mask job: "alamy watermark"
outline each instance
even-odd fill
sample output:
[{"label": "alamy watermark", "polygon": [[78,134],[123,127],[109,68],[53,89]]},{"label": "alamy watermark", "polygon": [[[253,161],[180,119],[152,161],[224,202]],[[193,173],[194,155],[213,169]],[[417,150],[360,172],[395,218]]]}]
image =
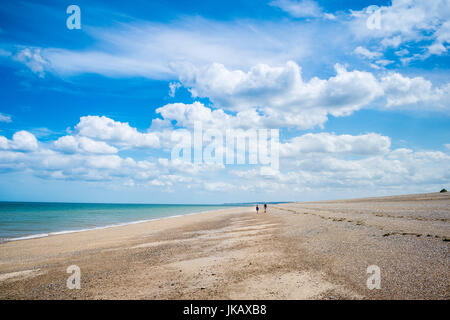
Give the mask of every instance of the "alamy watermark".
[{"label": "alamy watermark", "polygon": [[369,30],[380,30],[381,28],[381,10],[378,6],[374,5],[371,6],[370,6],[366,9],[368,14],[370,14],[366,21],[366,25]]},{"label": "alamy watermark", "polygon": [[80,268],[76,265],[72,265],[67,268],[66,272],[70,274],[71,274],[68,278],[66,282],[67,288],[70,289],[81,289],[81,272]]},{"label": "alamy watermark", "polygon": [[274,171],[278,171],[279,167],[279,129],[227,129],[223,131],[216,129],[203,129],[203,125],[199,120],[194,123],[193,133],[186,130],[172,132],[172,141],[178,143],[172,148],[171,155],[171,160],[181,160],[187,162],[225,164],[229,165],[236,164],[244,164],[270,166]]},{"label": "alamy watermark", "polygon": [[380,268],[376,265],[371,265],[367,267],[366,272],[371,275],[367,280],[366,284],[368,289],[370,290],[377,289],[381,289],[381,272]]},{"label": "alamy watermark", "polygon": [[81,29],[81,11],[79,6],[75,5],[71,5],[67,7],[66,13],[71,15],[67,18],[66,23],[66,25],[69,30],[77,29]]}]

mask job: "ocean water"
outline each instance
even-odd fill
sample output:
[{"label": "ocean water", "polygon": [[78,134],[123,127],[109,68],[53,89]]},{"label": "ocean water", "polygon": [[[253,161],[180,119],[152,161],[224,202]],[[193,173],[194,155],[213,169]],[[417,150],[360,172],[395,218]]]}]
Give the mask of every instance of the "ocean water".
[{"label": "ocean water", "polygon": [[234,205],[178,205],[156,204],[105,204],[71,203],[48,203],[26,202],[0,202],[0,242],[26,239],[38,237],[44,237],[49,235],[67,233],[99,228],[105,228],[183,215],[232,207]]}]

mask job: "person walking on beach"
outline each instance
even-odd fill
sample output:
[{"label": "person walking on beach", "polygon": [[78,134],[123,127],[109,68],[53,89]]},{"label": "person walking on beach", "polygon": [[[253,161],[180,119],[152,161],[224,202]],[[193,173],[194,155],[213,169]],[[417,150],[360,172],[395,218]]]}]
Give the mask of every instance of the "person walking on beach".
[{"label": "person walking on beach", "polygon": [[267,205],[265,202],[264,207],[264,212],[265,214],[267,209]]},{"label": "person walking on beach", "polygon": [[258,213],[259,212],[259,208],[257,203],[256,208],[256,212]]}]

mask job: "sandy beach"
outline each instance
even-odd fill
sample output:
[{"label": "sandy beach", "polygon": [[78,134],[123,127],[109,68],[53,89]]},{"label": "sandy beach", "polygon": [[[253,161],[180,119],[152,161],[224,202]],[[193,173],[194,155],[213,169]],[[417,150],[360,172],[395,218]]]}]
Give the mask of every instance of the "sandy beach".
[{"label": "sandy beach", "polygon": [[[434,193],[391,197],[270,205],[267,213],[256,214],[254,208],[242,207],[221,210],[106,229],[59,235],[0,244],[0,299],[450,299],[449,279],[450,193]],[[368,265],[377,265],[381,272],[381,289],[368,290],[366,283],[369,276],[366,272]],[[65,282],[70,275],[66,271],[70,265],[77,265],[81,271],[81,289],[68,290]]]}]

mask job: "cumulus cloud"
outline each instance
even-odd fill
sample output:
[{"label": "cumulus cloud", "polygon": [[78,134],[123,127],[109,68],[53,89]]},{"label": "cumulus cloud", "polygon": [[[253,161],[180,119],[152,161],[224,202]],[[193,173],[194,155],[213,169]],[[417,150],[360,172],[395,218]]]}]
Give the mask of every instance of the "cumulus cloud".
[{"label": "cumulus cloud", "polygon": [[117,148],[110,146],[106,143],[102,141],[97,141],[81,136],[63,136],[54,142],[54,148],[57,150],[68,153],[83,153],[106,154],[113,154],[118,152]]},{"label": "cumulus cloud", "polygon": [[[153,119],[151,128],[157,130],[163,128],[172,128],[172,122],[175,121],[176,126],[191,129],[193,128],[196,122],[200,122],[204,129],[217,129],[221,130],[230,129],[240,129],[261,128],[270,127],[271,123],[276,115],[271,116],[262,114],[258,112],[253,108],[233,114],[225,112],[222,108],[215,109],[206,106],[202,103],[197,101],[190,104],[178,103],[168,104],[160,108],[156,109],[156,113],[160,114],[163,119]],[[160,139],[166,138],[160,135]]]},{"label": "cumulus cloud", "polygon": [[412,105],[422,103],[421,109],[428,109],[449,110],[448,102],[450,98],[450,84],[446,84],[440,87],[433,87],[432,83],[422,77],[417,77],[411,78],[403,76],[398,73],[389,73],[389,74],[381,78],[381,84],[384,90],[387,102],[385,106],[390,107]]},{"label": "cumulus cloud", "polygon": [[196,121],[200,121],[204,125],[210,127],[222,128],[223,127],[229,127],[229,124],[232,117],[220,109],[218,110],[213,110],[205,106],[199,102],[195,102],[191,104],[178,103],[168,104],[160,108],[156,108],[156,113],[160,114],[168,124],[175,120],[177,125],[183,127],[192,128]]},{"label": "cumulus cloud", "polygon": [[330,154],[324,154],[320,156],[310,154],[300,159],[291,159],[283,161],[284,170],[268,176],[264,175],[258,170],[254,169],[248,170],[232,170],[231,174],[250,182],[255,185],[263,181],[269,182],[289,192],[293,190],[309,190],[313,189],[317,191],[330,190],[350,190],[354,193],[355,188],[370,189],[372,193],[379,189],[400,188],[400,193],[404,193],[407,188],[412,187],[417,191],[426,186],[439,186],[450,182],[449,167],[450,156],[446,153],[435,151],[427,151],[415,152],[409,149],[396,149],[380,155],[372,155],[358,159],[349,159]]},{"label": "cumulus cloud", "polygon": [[[425,111],[448,111],[448,101],[450,97],[450,82],[437,87],[423,77],[408,77],[396,72],[383,73],[378,79],[371,73],[357,70],[349,71],[340,65],[335,65],[336,75],[327,79],[312,78],[308,81],[302,80],[301,69],[295,62],[289,62],[278,68],[265,65],[258,65],[245,72],[241,70],[230,70],[218,63],[198,68],[191,65],[181,67],[180,80],[190,91],[193,97],[208,97],[217,109],[213,111],[201,104],[192,105],[170,104],[157,110],[169,119],[180,121],[183,126],[195,120],[204,120],[215,125],[223,126],[230,123],[238,127],[245,127],[246,123],[250,127],[294,127],[305,129],[323,125],[327,120],[329,114],[336,116],[344,116],[362,108],[370,106],[372,102],[377,101],[379,105],[389,107],[401,107],[405,109],[411,107]],[[394,62],[389,60],[379,60],[375,62],[384,66]],[[234,116],[224,113],[221,109],[234,112]]]},{"label": "cumulus cloud", "polygon": [[115,145],[125,148],[130,148],[134,147],[143,148],[157,148],[159,145],[159,137],[153,133],[141,133],[127,123],[116,121],[104,116],[85,116],[80,118],[80,121],[75,128],[78,134],[82,136],[108,142]]},{"label": "cumulus cloud", "polygon": [[[154,188],[166,188],[179,187],[187,189],[195,188],[209,192],[233,192],[237,190],[249,192],[260,192],[270,187],[270,191],[290,192],[312,188],[319,190],[330,188],[349,189],[357,187],[368,187],[374,189],[386,186],[393,187],[408,185],[429,186],[448,183],[450,179],[449,170],[450,157],[447,153],[439,151],[423,151],[417,152],[407,149],[390,150],[390,138],[376,133],[370,133],[356,136],[325,133],[306,134],[292,138],[280,145],[281,165],[279,170],[255,166],[242,170],[219,163],[196,163],[160,157],[156,160],[137,160],[130,157],[122,157],[118,149],[107,145],[104,141],[79,135],[61,137],[54,142],[38,143],[33,135],[25,131],[19,131],[14,134],[11,140],[0,136],[0,172],[26,171],[45,179],[67,180],[99,182],[116,181],[129,187],[146,186]],[[226,178],[222,179],[220,173],[224,173]]]},{"label": "cumulus cloud", "polygon": [[232,110],[239,111],[254,107],[267,107],[275,109],[300,111],[306,109],[322,108],[336,114],[357,108],[371,101],[381,93],[374,76],[370,73],[359,71],[347,71],[342,65],[336,65],[337,75],[326,80],[314,78],[307,82],[303,81],[301,74],[301,69],[295,62],[291,61],[280,67],[273,67],[266,65],[258,65],[245,72],[238,70],[229,70],[222,65],[217,63],[201,68],[195,69],[188,73],[183,73],[180,79],[185,86],[189,87],[194,97],[209,97],[216,106]]},{"label": "cumulus cloud", "polygon": [[27,131],[23,130],[15,133],[14,134],[11,140],[10,140],[0,135],[0,149],[7,150],[14,150],[24,152],[35,151],[38,147],[38,143],[36,137],[31,133]]},{"label": "cumulus cloud", "polygon": [[57,179],[87,181],[108,181],[116,179],[131,179],[140,180],[143,174],[154,177],[158,175],[158,171],[154,164],[145,160],[137,161],[131,158],[124,158],[117,155],[85,153],[68,153],[50,149],[44,146],[43,146],[28,152],[20,152],[12,149],[0,151],[0,171],[28,171],[39,177],[49,179]]},{"label": "cumulus cloud", "polygon": [[127,123],[123,123],[104,117],[92,117],[88,116],[80,118],[80,123],[76,126],[75,135],[60,136],[57,140],[39,143],[32,133],[25,131],[17,131],[10,140],[0,135],[0,172],[19,171],[27,171],[39,177],[47,179],[87,181],[104,181],[119,180],[128,185],[170,186],[178,183],[192,181],[194,176],[198,180],[201,175],[223,169],[224,165],[220,163],[194,163],[162,158],[158,160],[136,160],[130,157],[124,157],[120,155],[120,149],[110,145],[104,141],[108,140],[123,148],[141,148],[145,146],[154,147],[153,136],[150,140],[146,134],[140,133]]},{"label": "cumulus cloud", "polygon": [[[416,43],[423,41],[426,43],[425,48],[416,58],[422,59],[432,54],[440,55],[447,52],[450,39],[449,34],[450,6],[450,2],[447,0],[423,1],[419,0],[393,0],[391,5],[376,7],[378,6],[370,6],[359,11],[352,11],[353,20],[351,22],[351,27],[356,35],[361,38],[380,39],[383,47],[392,47],[396,48],[401,45],[407,43]],[[368,19],[374,19],[375,12],[378,17],[376,23],[373,27],[368,28],[367,23]]]},{"label": "cumulus cloud", "polygon": [[197,101],[191,104],[174,103],[155,109],[164,119],[154,119],[152,125],[155,130],[163,128],[171,128],[174,120],[179,127],[192,128],[196,121],[202,122],[204,128],[269,128],[294,127],[305,129],[323,125],[328,120],[328,115],[343,116],[365,107],[371,107],[372,102],[377,101],[377,106],[411,108],[427,111],[448,111],[450,84],[445,84],[440,87],[434,87],[430,81],[420,77],[410,78],[394,72],[384,73],[378,80],[372,73],[357,71],[348,71],[340,65],[336,65],[337,75],[328,79],[313,78],[307,82],[302,80],[300,67],[292,61],[281,67],[272,67],[265,65],[258,65],[246,72],[239,70],[230,70],[219,64],[208,65],[203,68],[188,68],[180,79],[191,92],[194,97],[208,97],[213,103],[213,107],[209,107]]},{"label": "cumulus cloud", "polygon": [[301,69],[295,62],[291,61],[280,67],[272,67],[264,64],[256,65],[247,72],[240,70],[229,70],[223,65],[216,63],[203,67],[185,66],[181,71],[180,80],[184,86],[188,87],[194,97],[207,97],[218,107],[233,111],[242,111],[257,108],[265,115],[277,122],[292,119],[299,123],[283,123],[304,128],[322,124],[326,119],[327,114],[338,116],[347,115],[369,103],[383,93],[376,79],[371,73],[360,71],[347,71],[342,65],[335,65],[337,75],[325,80],[314,77],[307,82],[302,79]]}]

